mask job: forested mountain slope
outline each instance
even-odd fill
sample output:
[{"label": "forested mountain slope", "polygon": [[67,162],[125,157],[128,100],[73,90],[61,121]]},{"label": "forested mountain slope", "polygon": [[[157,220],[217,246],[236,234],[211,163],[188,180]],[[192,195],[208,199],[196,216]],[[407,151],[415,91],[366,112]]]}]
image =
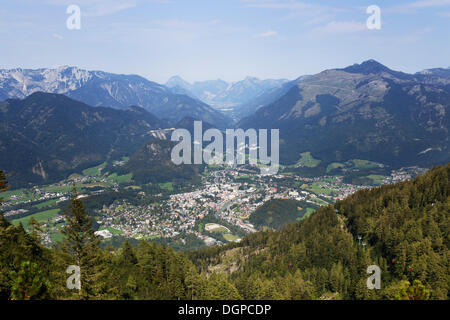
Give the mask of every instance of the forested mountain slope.
[{"label": "forested mountain slope", "polygon": [[[260,298],[308,298],[326,296],[337,296],[348,299],[375,298],[394,299],[399,291],[403,280],[420,280],[430,291],[433,299],[448,299],[449,281],[450,181],[450,164],[444,167],[439,167],[410,181],[358,192],[333,206],[322,207],[307,219],[276,232],[259,232],[246,237],[241,243],[192,253],[193,260],[205,270],[219,270],[231,272],[231,277],[243,298],[253,299],[257,291]],[[382,290],[366,290],[367,266],[377,264],[382,270]]]},{"label": "forested mountain slope", "polygon": [[140,107],[131,107],[126,110],[120,110],[104,107],[92,107],[62,95],[37,92],[22,100],[11,99],[0,103],[0,167],[10,173],[10,181],[16,188],[27,183],[47,183],[66,178],[68,174],[100,163],[109,157],[127,155],[134,153],[145,143],[152,138],[150,131],[166,126],[166,122],[159,119],[152,114]]},{"label": "forested mountain slope", "polygon": [[353,159],[365,159],[393,166],[406,166],[421,165],[429,167],[434,165],[447,163],[450,159],[450,143],[448,129],[450,125],[449,109],[450,101],[450,78],[437,75],[408,74],[392,70],[372,59],[343,69],[327,70],[300,81],[277,100],[259,109],[252,115],[240,121],[238,126],[242,128],[274,128],[280,130],[280,163],[295,163],[303,152],[309,152],[324,163],[347,161]]},{"label": "forested mountain slope", "polygon": [[[258,232],[243,239],[241,243],[192,252],[187,255],[175,252],[170,248],[143,241],[135,249],[126,242],[120,250],[99,250],[82,202],[74,196],[67,218],[69,222],[67,234],[78,234],[80,238],[64,241],[60,248],[46,249],[39,244],[39,228],[35,225],[28,234],[21,226],[14,227],[0,215],[0,297],[4,299],[46,298],[59,299],[81,298],[116,299],[342,299],[449,299],[449,260],[450,164],[444,167],[438,167],[412,180],[358,192],[333,206],[323,207],[307,218],[278,231]],[[67,290],[65,268],[76,261],[74,254],[64,248],[81,248],[83,255],[90,258],[81,267],[85,285],[81,293]],[[368,277],[367,266],[376,264],[381,268],[381,290],[368,290],[366,283]],[[0,171],[0,182],[5,179]],[[0,189],[4,189],[5,184],[1,182]]]}]

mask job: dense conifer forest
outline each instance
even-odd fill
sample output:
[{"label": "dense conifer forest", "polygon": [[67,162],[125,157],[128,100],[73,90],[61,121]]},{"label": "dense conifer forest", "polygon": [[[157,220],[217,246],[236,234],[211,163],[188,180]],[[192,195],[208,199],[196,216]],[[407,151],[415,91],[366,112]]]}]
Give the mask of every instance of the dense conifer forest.
[{"label": "dense conifer forest", "polygon": [[[438,167],[412,180],[358,192],[332,206],[322,207],[310,216],[279,231],[258,232],[243,238],[242,242],[185,253],[175,252],[172,248],[141,240],[136,247],[126,241],[120,249],[109,247],[101,249],[86,208],[74,189],[72,200],[66,214],[65,239],[59,245],[49,249],[41,245],[39,224],[34,221],[30,232],[25,232],[23,225],[14,226],[0,214],[0,299],[252,299],[449,299],[449,260],[450,164],[444,167]],[[381,290],[369,290],[366,285],[369,265],[378,265],[381,270]],[[66,270],[69,265],[80,266],[81,288],[69,290],[66,285],[69,275]],[[5,174],[0,171],[0,191],[6,190]]]}]

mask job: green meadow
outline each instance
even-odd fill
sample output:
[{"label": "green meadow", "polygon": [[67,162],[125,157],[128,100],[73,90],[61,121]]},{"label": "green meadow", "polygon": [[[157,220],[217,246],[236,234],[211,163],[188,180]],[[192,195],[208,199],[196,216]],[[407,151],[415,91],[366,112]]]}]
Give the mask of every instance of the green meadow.
[{"label": "green meadow", "polygon": [[12,220],[11,222],[16,225],[20,224],[21,222],[24,227],[27,227],[32,217],[40,223],[44,223],[48,221],[50,219],[57,216],[59,214],[60,210],[61,209],[50,209],[52,210],[48,210],[40,212],[21,218]]},{"label": "green meadow", "polygon": [[317,167],[321,161],[321,160],[316,159],[312,156],[310,152],[305,152],[300,154],[301,158],[300,159],[297,163],[297,165],[306,167],[313,168]]}]

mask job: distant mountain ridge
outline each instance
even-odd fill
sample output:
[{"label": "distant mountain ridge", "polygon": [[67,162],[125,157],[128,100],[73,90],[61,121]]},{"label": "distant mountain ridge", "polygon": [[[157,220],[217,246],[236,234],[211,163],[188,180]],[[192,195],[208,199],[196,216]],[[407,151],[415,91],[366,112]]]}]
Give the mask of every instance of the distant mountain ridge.
[{"label": "distant mountain ridge", "polygon": [[0,70],[0,101],[12,98],[21,99],[35,92],[41,92],[63,94],[92,106],[106,106],[121,109],[125,109],[132,105],[139,106],[154,114],[161,119],[166,119],[174,124],[187,116],[194,117],[211,123],[219,127],[226,127],[232,121],[220,112],[209,106],[205,103],[183,94],[176,94],[164,86],[137,75],[126,75],[114,74],[101,71],[89,71],[73,67],[64,66],[53,69],[20,69]]},{"label": "distant mountain ridge", "polygon": [[446,68],[438,68],[426,69],[420,72],[416,73],[416,74],[428,76],[436,76],[450,78],[450,67]]},{"label": "distant mountain ridge", "polygon": [[233,112],[240,114],[239,110],[256,98],[264,94],[268,91],[274,90],[279,88],[289,81],[285,79],[269,79],[261,80],[255,77],[247,77],[243,80],[229,83],[220,79],[215,80],[199,81],[192,83],[187,82],[178,76],[174,76],[166,82],[166,86],[170,88],[175,93],[180,93],[185,94],[202,101],[212,106],[229,114],[233,114]]},{"label": "distant mountain ridge", "polygon": [[274,102],[280,98],[287,93],[290,89],[309,77],[309,75],[305,75],[297,78],[297,79],[283,83],[281,86],[272,88],[265,91],[250,101],[242,105],[237,107],[234,111],[236,118],[242,119],[253,114],[260,108],[270,104]]},{"label": "distant mountain ridge", "polygon": [[404,73],[392,70],[378,62],[372,59],[363,62],[360,64],[355,64],[342,69],[335,69],[344,71],[348,73],[361,74],[365,75],[385,73],[398,76],[405,75]]},{"label": "distant mountain ridge", "polygon": [[294,85],[281,97],[272,103],[262,107],[254,114],[242,120],[237,126],[244,128],[280,128],[280,157],[286,164],[297,161],[301,152],[310,151],[317,158],[324,160],[324,164],[335,161],[343,161],[355,158],[371,160],[396,166],[409,165],[431,165],[450,161],[450,144],[449,139],[450,117],[450,78],[441,76],[435,71],[423,73],[409,74],[392,70],[374,60],[371,60],[342,69],[331,69],[306,78]]},{"label": "distant mountain ridge", "polygon": [[[316,75],[304,76],[265,91],[241,108],[250,114],[236,125],[240,128],[280,129],[280,159],[283,164],[296,164],[302,152],[310,152],[313,157],[321,160],[319,169],[333,162],[343,162],[353,159],[365,159],[393,166],[423,165],[430,166],[450,161],[450,78],[447,74],[448,69],[438,68],[410,74],[392,70],[373,59],[346,68],[326,70]],[[8,99],[0,104],[0,167],[15,174],[16,181],[39,183],[60,179],[68,172],[101,162],[112,155],[130,155],[161,132],[154,129],[180,126],[192,130],[194,120],[202,120],[205,124],[204,129],[214,126],[232,125],[228,118],[202,102],[186,96],[172,93],[169,89],[138,76],[126,76],[87,71],[75,68],[64,67],[56,69],[21,70],[0,70],[0,98],[9,95],[27,97],[22,100]],[[162,105],[143,108],[136,105],[127,109],[123,106],[134,99],[141,101],[163,101]],[[116,109],[105,107],[93,107],[66,96],[75,96],[97,103],[115,102]],[[215,81],[206,83],[220,91],[224,84]],[[159,114],[168,115],[162,119],[148,109],[157,109]],[[61,94],[34,92],[41,89],[45,91],[57,91]],[[173,81],[176,86],[184,85],[181,78]],[[254,78],[248,78],[247,82],[253,82]],[[195,101],[186,105],[183,101]]]},{"label": "distant mountain ridge", "polygon": [[62,95],[37,92],[22,100],[10,99],[0,103],[0,167],[10,174],[10,181],[17,187],[30,183],[47,183],[66,178],[68,174],[101,163],[109,158],[117,158],[135,153],[143,144],[154,138],[152,131],[168,125],[141,107],[132,107],[126,110],[120,110],[104,107],[92,107]]}]

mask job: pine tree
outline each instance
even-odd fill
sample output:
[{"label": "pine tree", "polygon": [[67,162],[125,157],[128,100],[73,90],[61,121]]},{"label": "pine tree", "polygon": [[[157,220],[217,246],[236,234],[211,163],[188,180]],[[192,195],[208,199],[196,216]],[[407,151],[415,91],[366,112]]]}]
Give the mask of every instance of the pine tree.
[{"label": "pine tree", "polygon": [[3,170],[0,170],[0,192],[6,191],[9,188],[8,183],[6,180],[6,175]]},{"label": "pine tree", "polygon": [[[7,266],[2,263],[2,259],[0,259],[0,299],[6,299],[9,297],[10,293],[9,276],[7,270],[8,270]],[[0,238],[1,240],[3,237],[3,232],[9,225],[8,221],[4,217],[2,212],[0,208]],[[5,183],[5,176],[4,172],[0,169],[0,192],[4,191],[6,190]],[[0,196],[0,206],[1,208],[2,203],[2,199]],[[0,249],[3,249],[1,243],[0,245]]]},{"label": "pine tree", "polygon": [[425,287],[419,280],[414,280],[412,286],[409,281],[403,281],[400,289],[396,297],[399,300],[428,300],[430,297],[430,291],[427,289]]},{"label": "pine tree", "polygon": [[[9,187],[6,180],[6,176],[3,170],[0,170],[0,193],[6,191]],[[0,206],[2,205],[3,201],[3,200],[0,196]],[[0,211],[0,216],[4,215],[3,214],[1,210]]]},{"label": "pine tree", "polygon": [[38,242],[39,242],[43,239],[42,238],[43,231],[39,223],[33,216],[28,223],[31,227],[31,236]]},{"label": "pine tree", "polygon": [[102,264],[99,246],[100,239],[94,233],[91,219],[88,214],[82,201],[78,198],[78,194],[74,185],[70,211],[66,216],[66,225],[61,232],[66,236],[62,243],[62,250],[68,264],[67,267],[72,264],[80,267],[81,277],[81,287],[78,293],[78,298],[83,300],[97,298],[101,295],[102,283],[105,274],[101,264]]},{"label": "pine tree", "polygon": [[124,262],[131,265],[136,265],[138,262],[136,255],[133,248],[128,240],[126,240],[122,246],[122,250],[121,255]]},{"label": "pine tree", "polygon": [[111,263],[110,272],[108,276],[108,283],[110,283],[108,290],[111,296],[121,299],[132,299],[136,297],[139,290],[138,280],[140,276],[139,269],[137,265],[138,261],[134,250],[127,239],[123,244],[121,249],[118,254],[111,257]]},{"label": "pine tree", "polygon": [[48,292],[49,284],[43,276],[36,263],[33,263],[29,261],[24,261],[21,265],[19,272],[13,271],[10,272],[10,276],[12,284],[11,293],[11,298],[14,300],[25,300],[44,299],[48,297]]},{"label": "pine tree", "polygon": [[238,300],[242,299],[238,291],[232,282],[227,279],[226,275],[213,273],[208,279],[208,288],[206,294],[206,299],[220,300]]},{"label": "pine tree", "polygon": [[196,270],[194,266],[192,264],[187,267],[185,280],[185,284],[187,292],[186,294],[186,298],[192,300],[200,299],[203,297],[204,293],[205,286],[205,279],[207,278],[202,276],[204,275],[199,275]]}]

